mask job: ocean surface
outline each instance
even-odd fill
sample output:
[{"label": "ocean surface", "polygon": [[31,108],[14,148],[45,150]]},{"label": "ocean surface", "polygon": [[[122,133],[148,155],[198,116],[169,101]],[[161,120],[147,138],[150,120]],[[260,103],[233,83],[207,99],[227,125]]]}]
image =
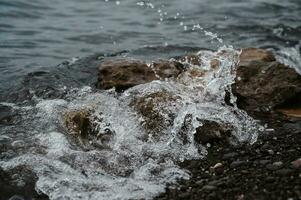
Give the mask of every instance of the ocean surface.
[{"label": "ocean surface", "polygon": [[[195,129],[200,125],[199,120],[212,120],[222,125],[231,125],[233,137],[240,142],[254,143],[263,126],[236,107],[228,107],[224,102],[225,92],[234,81],[233,67],[239,53],[236,49],[247,47],[258,47],[267,49],[273,52],[279,60],[301,72],[301,0],[223,0],[150,0],[146,1],[132,0],[63,0],[0,0],[0,168],[10,173],[21,166],[31,171],[39,179],[35,187],[36,191],[46,194],[50,199],[151,199],[163,191],[165,186],[179,179],[189,179],[189,172],[179,167],[177,163],[187,159],[202,159],[206,157],[206,147],[195,143],[193,137]],[[178,82],[166,81],[158,81],[135,87],[122,94],[117,94],[113,91],[98,91],[94,88],[97,75],[95,55],[99,58],[122,56],[134,57],[149,61],[195,52],[202,50],[214,50],[203,55],[202,60],[217,58],[222,62],[218,73],[210,70],[210,66],[198,66],[202,69],[208,69],[208,76],[204,81],[182,79]],[[158,114],[176,113],[171,128],[159,130],[166,136],[155,140],[141,141],[141,134],[149,134],[140,124],[142,118],[131,106],[131,101],[160,92],[176,96],[179,100],[173,106],[157,104]],[[78,143],[67,133],[64,121],[65,114],[89,108],[93,107],[93,119],[98,131],[110,129],[114,133],[108,149],[97,148],[91,140],[89,144]],[[188,143],[184,143],[179,135],[180,125],[186,123],[188,115],[192,124],[187,133]],[[27,181],[15,175],[19,188]],[[227,55],[220,55],[221,51],[228,52]]]},{"label": "ocean surface", "polygon": [[11,80],[38,69],[57,65],[63,61],[76,57],[83,57],[94,53],[136,49],[145,46],[155,46],[170,45],[189,46],[216,49],[219,44],[213,41],[210,36],[206,36],[203,31],[191,30],[193,26],[199,24],[202,28],[215,34],[222,39],[225,44],[232,45],[237,48],[250,46],[267,48],[288,54],[288,60],[294,61],[300,59],[301,11],[301,0],[248,0],[244,1],[230,0],[154,0],[150,1],[128,0],[91,0],[87,1],[75,0],[53,0],[49,1],[33,0],[0,0],[0,79],[1,87],[8,84],[6,80]]}]

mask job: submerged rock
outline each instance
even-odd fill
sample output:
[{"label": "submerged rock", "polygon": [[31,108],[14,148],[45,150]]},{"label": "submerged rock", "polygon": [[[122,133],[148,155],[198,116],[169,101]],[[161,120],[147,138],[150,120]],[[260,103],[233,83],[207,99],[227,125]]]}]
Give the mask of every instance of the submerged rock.
[{"label": "submerged rock", "polygon": [[[104,127],[98,127],[98,125],[94,123],[95,117],[93,114],[94,111],[86,109],[82,109],[84,110],[80,110],[70,111],[66,113],[65,114],[65,123],[67,130],[70,134],[75,135],[78,140],[84,147],[93,148],[108,148],[108,143],[112,138],[114,134],[114,132],[108,128]],[[100,124],[103,120],[101,119],[97,119]]]}]

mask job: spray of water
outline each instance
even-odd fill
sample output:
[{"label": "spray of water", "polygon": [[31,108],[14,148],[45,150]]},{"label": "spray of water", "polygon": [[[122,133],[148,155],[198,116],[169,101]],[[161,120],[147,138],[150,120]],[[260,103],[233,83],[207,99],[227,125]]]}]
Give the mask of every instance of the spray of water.
[{"label": "spray of water", "polygon": [[[206,158],[207,147],[196,141],[197,129],[201,129],[208,120],[230,131],[233,142],[242,142],[255,143],[259,127],[254,120],[236,106],[236,100],[231,91],[231,86],[234,82],[237,60],[240,53],[229,47],[222,47],[216,52],[203,51],[198,53],[201,65],[194,65],[184,62],[188,69],[177,79],[167,79],[163,81],[157,81],[133,87],[121,94],[117,94],[114,90],[93,93],[90,87],[70,91],[70,95],[63,99],[47,100],[37,99],[37,105],[27,110],[27,118],[22,122],[33,129],[27,130],[27,138],[36,143],[27,151],[22,151],[16,156],[6,160],[0,161],[0,166],[6,170],[21,165],[29,166],[38,177],[36,189],[48,195],[52,199],[150,199],[162,192],[168,183],[173,183],[179,179],[189,179],[189,172],[179,167],[178,163],[185,160]],[[88,137],[88,141],[79,141],[78,135],[72,135],[64,123],[66,114],[79,111],[86,111],[93,127],[94,137]],[[225,101],[225,96],[230,93],[230,106]],[[143,112],[145,108],[150,109],[151,113]],[[212,66],[212,60],[216,61],[218,65]]]}]

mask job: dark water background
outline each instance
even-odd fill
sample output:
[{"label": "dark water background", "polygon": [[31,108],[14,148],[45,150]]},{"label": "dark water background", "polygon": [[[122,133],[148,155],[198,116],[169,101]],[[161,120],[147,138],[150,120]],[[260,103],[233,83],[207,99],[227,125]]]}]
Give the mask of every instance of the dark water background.
[{"label": "dark water background", "polygon": [[[94,0],[85,1],[79,0],[51,0],[47,1],[37,0],[0,0],[0,86],[2,90],[13,84],[15,80],[30,72],[40,69],[54,66],[65,60],[69,60],[74,57],[83,57],[94,53],[136,49],[147,46],[154,46],[175,45],[216,49],[220,44],[213,40],[202,31],[191,31],[192,26],[198,24],[207,31],[215,33],[224,40],[224,44],[231,45],[238,48],[251,46],[269,48],[276,51],[280,51],[286,48],[293,48],[293,55],[287,55],[298,61],[300,54],[301,20],[301,0],[248,0],[244,1],[234,0],[161,0],[145,1],[144,5],[138,0],[122,0],[118,1]],[[145,57],[151,56],[145,51]],[[146,3],[151,2],[153,6]]]}]

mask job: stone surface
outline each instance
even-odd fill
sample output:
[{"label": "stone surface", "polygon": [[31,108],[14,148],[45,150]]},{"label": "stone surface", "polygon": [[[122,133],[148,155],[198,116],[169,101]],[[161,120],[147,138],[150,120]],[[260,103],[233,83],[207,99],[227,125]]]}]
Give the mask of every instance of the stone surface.
[{"label": "stone surface", "polygon": [[[175,110],[170,109],[178,107],[177,101],[178,97],[166,91],[162,90],[163,91],[158,91],[134,98],[130,105],[132,107],[141,115],[144,121],[142,122],[145,129],[148,133],[152,134],[152,138],[155,139],[159,137],[162,132],[169,127],[173,125],[173,121],[175,116]],[[148,139],[148,136],[145,136],[144,139]]]},{"label": "stone surface", "polygon": [[90,111],[86,110],[77,110],[75,111],[71,111],[65,114],[65,122],[66,126],[69,131],[69,133],[78,135],[84,137],[92,133],[93,129],[89,118],[91,114]]},{"label": "stone surface", "polygon": [[196,131],[195,137],[195,141],[202,144],[205,144],[209,142],[211,143],[218,142],[221,140],[226,141],[230,137],[231,133],[231,127],[229,126],[224,125],[224,126],[214,121],[204,120],[199,121],[203,124],[203,125],[197,128]]},{"label": "stone surface", "polygon": [[236,82],[233,86],[233,92],[238,98],[237,102],[239,107],[248,111],[262,111],[267,112],[290,101],[297,101],[301,102],[301,75],[296,72],[295,70],[276,61],[274,57],[268,52],[264,50],[251,48],[251,49],[243,50],[237,70],[237,75]]},{"label": "stone surface", "polygon": [[106,60],[100,64],[99,68],[97,88],[102,89],[109,89],[115,87],[117,91],[122,91],[134,86],[150,82],[154,80],[176,77],[184,70],[183,64],[175,61],[161,60],[148,64],[142,61],[126,58],[120,58],[116,59]]},{"label": "stone surface", "polygon": [[[80,110],[70,111],[66,113],[65,114],[65,125],[68,133],[75,136],[76,140],[83,148],[90,149],[98,148],[99,149],[109,148],[108,145],[114,135],[114,131],[113,131],[108,127],[103,127],[103,129],[99,129],[95,123],[93,123],[94,117],[91,113],[94,111],[86,109],[88,110]],[[101,119],[96,119],[101,122],[103,120]]]},{"label": "stone surface", "polygon": [[183,71],[184,71],[184,67],[183,64],[179,63],[180,62],[172,61],[160,60],[153,63],[152,62],[152,67],[157,77],[161,79],[176,77]]},{"label": "stone surface", "polygon": [[292,167],[298,169],[300,169],[301,167],[301,158],[300,158],[296,160],[291,162]]},{"label": "stone surface", "polygon": [[155,75],[154,71],[145,63],[141,61],[137,60],[128,59],[122,58],[124,59],[119,59],[107,60],[101,63],[99,67],[98,80],[97,87],[100,89],[109,89],[115,87],[117,91],[122,91],[127,89],[136,85],[143,84],[158,79]]},{"label": "stone surface", "polygon": [[254,61],[258,61],[269,62],[276,61],[276,60],[273,54],[270,52],[263,49],[255,48],[245,48],[241,50],[241,52],[239,60],[239,65],[247,65],[251,62]]}]

